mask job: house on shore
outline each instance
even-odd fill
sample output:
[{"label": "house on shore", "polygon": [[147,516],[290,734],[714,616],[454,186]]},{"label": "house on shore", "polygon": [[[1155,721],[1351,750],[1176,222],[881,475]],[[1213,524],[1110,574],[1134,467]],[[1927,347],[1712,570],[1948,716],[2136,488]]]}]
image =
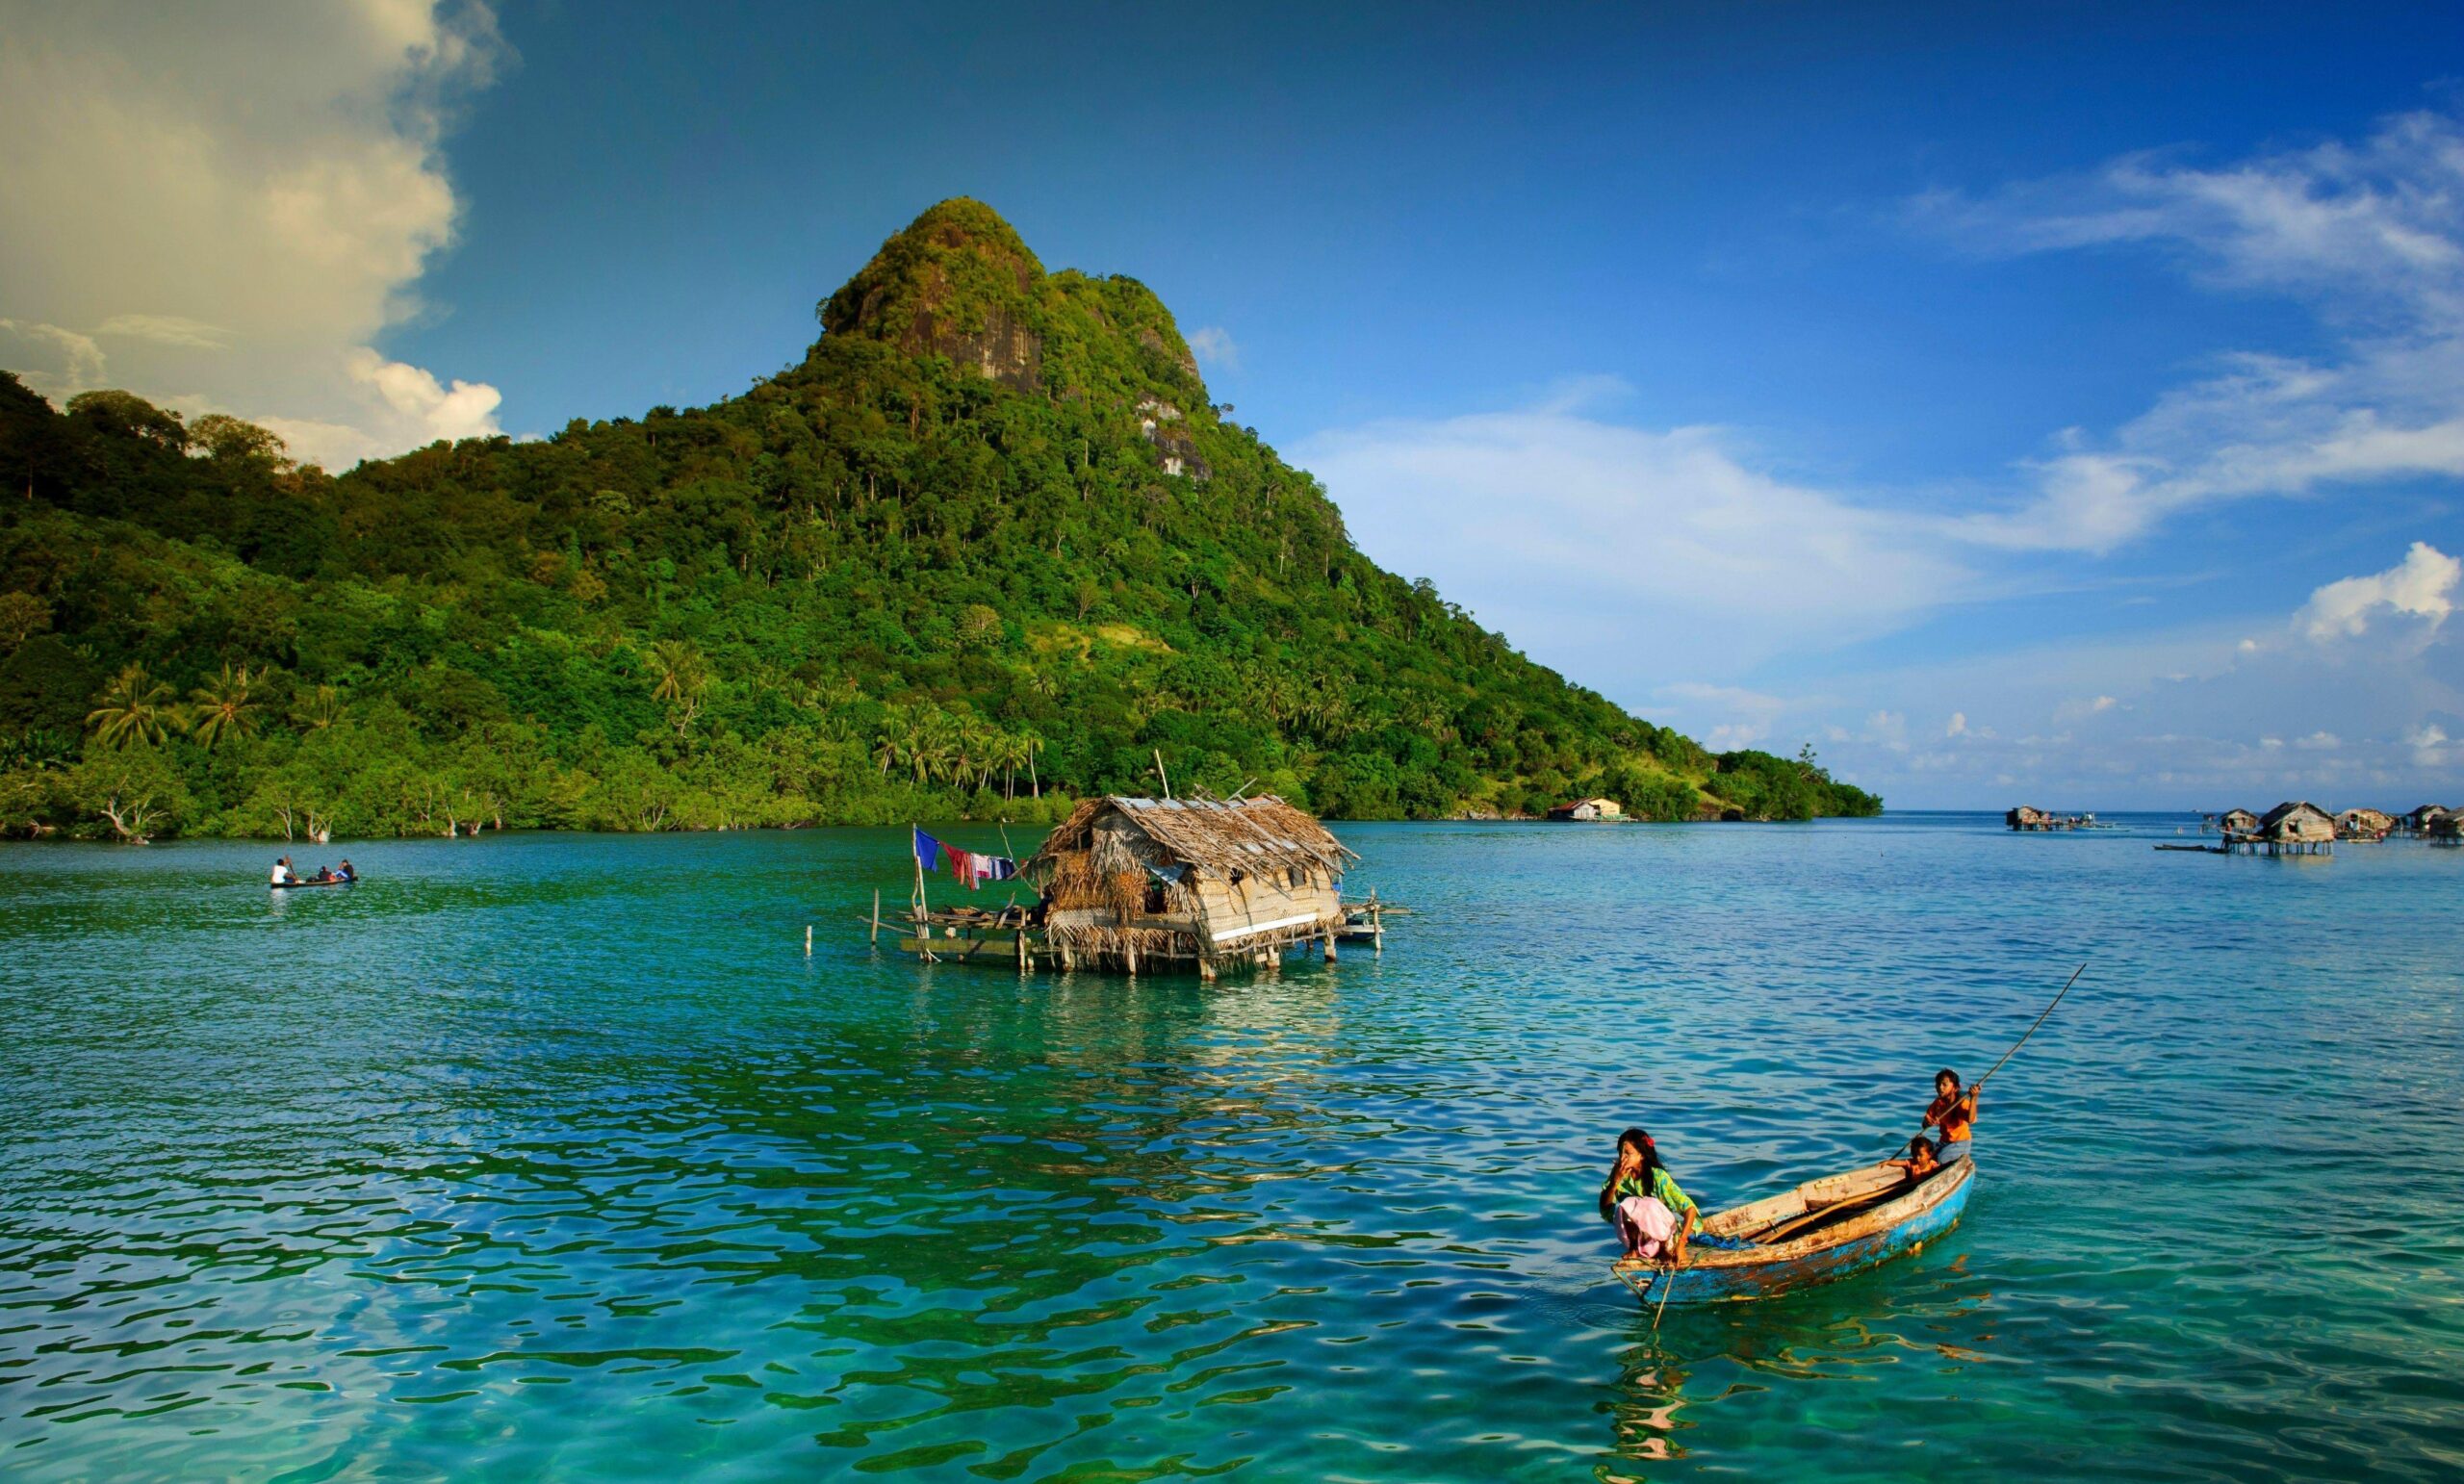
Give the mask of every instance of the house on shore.
[{"label": "house on shore", "polygon": [[1551,807],[1546,814],[1550,820],[1581,821],[1620,821],[1626,817],[1620,802],[1603,797],[1594,797],[1572,800]]}]

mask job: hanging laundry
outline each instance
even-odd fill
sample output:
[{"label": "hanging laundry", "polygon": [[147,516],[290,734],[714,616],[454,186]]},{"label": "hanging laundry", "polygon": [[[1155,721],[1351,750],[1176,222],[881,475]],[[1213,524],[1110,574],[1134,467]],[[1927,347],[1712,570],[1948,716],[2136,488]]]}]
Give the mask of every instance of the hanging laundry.
[{"label": "hanging laundry", "polygon": [[930,873],[939,869],[940,862],[948,849],[919,828],[911,827],[913,838],[913,854],[923,871]]}]

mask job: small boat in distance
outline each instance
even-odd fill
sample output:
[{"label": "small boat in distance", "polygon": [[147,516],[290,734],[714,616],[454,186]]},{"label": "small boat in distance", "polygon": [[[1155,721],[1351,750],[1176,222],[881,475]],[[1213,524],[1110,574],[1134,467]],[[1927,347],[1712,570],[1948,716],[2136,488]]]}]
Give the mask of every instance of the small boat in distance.
[{"label": "small boat in distance", "polygon": [[356,884],[358,878],[338,876],[326,879],[296,879],[285,882],[270,883],[270,889],[277,890],[330,886],[343,886]]},{"label": "small boat in distance", "polygon": [[[1672,1274],[1656,1267],[1620,1265],[1617,1273],[1649,1303],[1654,1284],[1674,1284],[1658,1301],[1682,1305],[1759,1299],[1851,1274],[1920,1249],[1924,1242],[1952,1229],[1962,1213],[1976,1172],[1973,1158],[1964,1158],[1912,1184],[1897,1166],[1886,1163],[1807,1182],[1790,1190],[1720,1212],[1707,1218],[1681,1267]],[[1726,1240],[1719,1247],[1704,1242],[1704,1238]]]}]

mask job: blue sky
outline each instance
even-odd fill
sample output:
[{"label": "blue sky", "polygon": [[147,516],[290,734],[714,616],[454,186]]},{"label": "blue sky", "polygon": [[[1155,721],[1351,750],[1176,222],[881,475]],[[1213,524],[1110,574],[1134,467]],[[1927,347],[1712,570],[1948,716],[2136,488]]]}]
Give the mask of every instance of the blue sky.
[{"label": "blue sky", "polygon": [[1644,713],[1716,742],[1818,750],[1898,806],[2216,806],[2299,795],[2406,806],[2464,789],[2464,678],[2449,622],[2464,538],[2463,13],[2450,7],[1669,6],[1243,10],[577,6],[269,5],[211,25],[136,6],[0,4],[0,110],[24,146],[0,165],[0,209],[55,226],[0,244],[0,359],[56,393],[99,383],[261,418],[329,462],[491,428],[519,433],[727,395],[796,357],[814,333],[810,308],[926,204],[970,193],[1008,215],[1049,266],[1132,273],[1155,287],[1200,344],[1214,395],[1328,484],[1366,550],[1440,587],[1538,657]]}]

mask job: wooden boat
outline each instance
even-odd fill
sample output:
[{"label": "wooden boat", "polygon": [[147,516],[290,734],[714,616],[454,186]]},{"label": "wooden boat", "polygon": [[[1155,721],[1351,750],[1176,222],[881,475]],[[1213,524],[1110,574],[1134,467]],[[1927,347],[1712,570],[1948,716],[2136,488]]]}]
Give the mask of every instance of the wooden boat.
[{"label": "wooden boat", "polygon": [[270,888],[276,890],[312,887],[352,885],[356,883],[357,878],[337,878],[324,880],[301,879],[281,883],[270,883]]},{"label": "wooden boat", "polygon": [[[1953,1228],[1961,1215],[1976,1172],[1973,1159],[1963,1159],[1912,1185],[1902,1171],[1886,1163],[1814,1180],[1784,1192],[1717,1213],[1707,1218],[1664,1298],[1667,1303],[1684,1305],[1758,1299],[1851,1274],[1913,1251]],[[1619,1275],[1650,1302],[1662,1301],[1654,1290],[1672,1276],[1656,1267],[1619,1265]],[[1704,1236],[1733,1241],[1739,1245],[1714,1247],[1701,1241]]]}]

